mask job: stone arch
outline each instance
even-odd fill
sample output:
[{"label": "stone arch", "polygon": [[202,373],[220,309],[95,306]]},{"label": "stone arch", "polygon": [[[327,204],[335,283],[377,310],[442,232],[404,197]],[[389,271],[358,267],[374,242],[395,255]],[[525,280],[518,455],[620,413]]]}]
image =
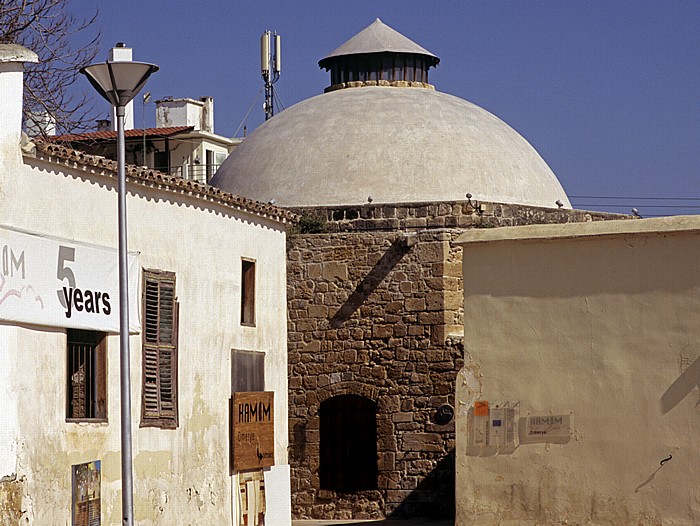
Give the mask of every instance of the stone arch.
[{"label": "stone arch", "polygon": [[317,390],[317,396],[319,404],[330,398],[341,395],[350,394],[358,395],[369,399],[376,403],[379,397],[379,391],[377,387],[358,381],[347,381],[330,384]]}]

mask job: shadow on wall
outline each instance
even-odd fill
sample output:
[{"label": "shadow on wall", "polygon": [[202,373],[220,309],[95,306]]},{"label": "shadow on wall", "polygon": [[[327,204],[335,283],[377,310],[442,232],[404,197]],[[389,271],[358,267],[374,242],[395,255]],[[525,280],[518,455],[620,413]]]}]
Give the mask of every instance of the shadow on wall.
[{"label": "shadow on wall", "polygon": [[[663,395],[660,401],[660,409],[662,414],[666,414],[685,398],[695,387],[700,388],[700,356],[690,365],[689,365],[667,390]],[[700,406],[700,399],[699,397],[696,407]]]},{"label": "shadow on wall", "polygon": [[[415,518],[421,517],[447,519],[455,519],[455,454],[454,450],[441,460],[438,464],[401,503],[389,516],[390,519]],[[438,503],[434,500],[436,495],[440,495],[441,499]]]},{"label": "shadow on wall", "polygon": [[402,258],[409,251],[410,247],[405,238],[397,238],[389,248],[363,280],[359,283],[355,290],[332,318],[330,321],[331,328],[338,328],[342,326],[365,301],[369,296],[380,284]]}]

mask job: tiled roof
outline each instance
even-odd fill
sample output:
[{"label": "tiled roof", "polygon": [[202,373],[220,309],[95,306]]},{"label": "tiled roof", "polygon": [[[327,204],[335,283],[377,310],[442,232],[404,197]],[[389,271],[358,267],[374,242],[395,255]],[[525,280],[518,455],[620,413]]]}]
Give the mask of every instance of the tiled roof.
[{"label": "tiled roof", "polygon": [[[193,131],[194,126],[178,126],[176,127],[168,127],[125,130],[125,137],[130,138],[134,137],[141,138],[144,136],[144,130],[146,138],[162,138]],[[99,141],[112,141],[116,140],[117,131],[98,131],[79,134],[67,134],[56,136],[50,138],[50,142],[76,142]]]},{"label": "tiled roof", "polygon": [[[299,220],[299,216],[289,210],[226,192],[216,187],[176,176],[172,176],[144,166],[126,165],[126,177],[128,182],[169,191],[177,194],[194,196],[200,199],[251,213],[285,223],[293,223]],[[57,144],[36,139],[35,143],[36,149],[35,154],[36,158],[80,169],[96,168],[108,173],[104,175],[116,177],[118,167],[117,162],[97,155],[93,155]]]}]

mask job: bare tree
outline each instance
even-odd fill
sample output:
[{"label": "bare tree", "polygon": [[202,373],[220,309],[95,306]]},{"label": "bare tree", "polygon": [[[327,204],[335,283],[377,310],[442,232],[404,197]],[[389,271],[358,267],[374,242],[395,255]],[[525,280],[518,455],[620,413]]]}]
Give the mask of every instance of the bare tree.
[{"label": "bare tree", "polygon": [[100,32],[96,25],[97,13],[85,18],[77,18],[68,11],[69,0],[0,0],[0,42],[21,44],[38,54],[39,63],[26,65],[24,81],[24,127],[41,128],[38,124],[47,117],[55,122],[58,133],[83,131],[92,127],[96,115],[92,95],[78,84],[79,69],[94,60],[99,49]]}]

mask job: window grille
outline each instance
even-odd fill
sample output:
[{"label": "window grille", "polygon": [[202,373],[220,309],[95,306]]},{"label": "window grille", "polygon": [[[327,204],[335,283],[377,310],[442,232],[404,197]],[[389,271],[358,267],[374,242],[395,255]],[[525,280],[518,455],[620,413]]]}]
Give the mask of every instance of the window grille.
[{"label": "window grille", "polygon": [[73,420],[106,420],[107,415],[106,392],[106,355],[104,342],[105,334],[101,332],[72,329],[67,329],[68,393],[67,418]]}]

